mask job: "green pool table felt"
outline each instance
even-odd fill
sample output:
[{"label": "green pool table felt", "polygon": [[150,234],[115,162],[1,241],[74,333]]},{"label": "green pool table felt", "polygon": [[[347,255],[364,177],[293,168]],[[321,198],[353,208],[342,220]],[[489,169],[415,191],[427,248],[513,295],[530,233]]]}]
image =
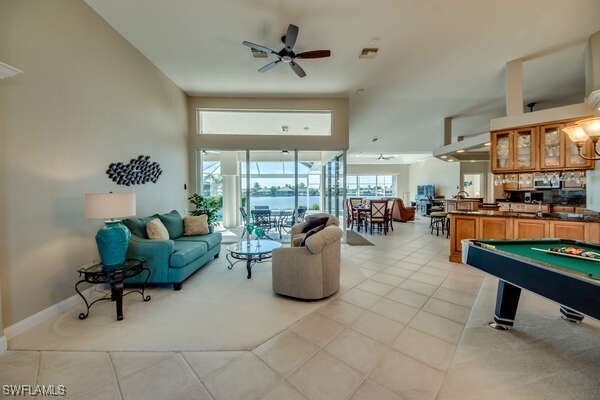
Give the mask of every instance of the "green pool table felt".
[{"label": "green pool table felt", "polygon": [[600,279],[600,263],[594,261],[562,256],[563,255],[551,254],[534,250],[533,248],[545,249],[547,250],[558,247],[573,247],[582,248],[588,251],[592,251],[599,252],[599,247],[587,247],[581,243],[575,244],[562,243],[559,241],[525,241],[518,243],[512,241],[505,243],[493,241],[484,241],[482,243],[492,245],[498,250],[537,261],[553,266],[577,272],[585,275],[594,279]]}]

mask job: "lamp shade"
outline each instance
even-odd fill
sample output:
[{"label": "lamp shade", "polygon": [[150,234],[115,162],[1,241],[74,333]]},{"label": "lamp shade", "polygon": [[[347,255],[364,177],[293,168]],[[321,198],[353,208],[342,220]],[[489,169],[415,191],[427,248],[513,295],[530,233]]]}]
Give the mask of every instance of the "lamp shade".
[{"label": "lamp shade", "polygon": [[103,193],[99,194],[85,194],[85,214],[87,218],[96,219],[113,219],[132,216],[136,215],[136,198],[135,193]]},{"label": "lamp shade", "polygon": [[587,134],[585,132],[579,125],[569,125],[567,126],[566,126],[562,129],[568,136],[571,141],[575,143],[584,143],[588,138]]},{"label": "lamp shade", "polygon": [[596,117],[594,118],[590,118],[582,120],[577,123],[585,132],[588,136],[592,138],[596,138],[600,137],[600,117]]}]

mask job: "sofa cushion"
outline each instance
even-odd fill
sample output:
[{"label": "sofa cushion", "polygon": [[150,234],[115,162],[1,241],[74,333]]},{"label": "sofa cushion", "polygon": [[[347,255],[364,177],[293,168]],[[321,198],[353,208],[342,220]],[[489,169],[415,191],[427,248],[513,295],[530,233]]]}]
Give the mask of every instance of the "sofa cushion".
[{"label": "sofa cushion", "polygon": [[184,226],[184,236],[200,235],[209,234],[209,227],[206,213],[198,216],[187,216],[183,218]]},{"label": "sofa cushion", "polygon": [[202,257],[208,250],[206,243],[202,242],[198,242],[182,241],[178,240],[174,242],[174,251],[171,255],[170,260],[170,266],[174,268],[181,268],[200,257]]},{"label": "sofa cushion", "polygon": [[173,240],[178,238],[182,236],[184,231],[183,223],[183,219],[181,215],[175,209],[169,212],[164,214],[158,214],[157,216],[163,223],[169,233],[169,238]]},{"label": "sofa cushion", "polygon": [[202,242],[207,245],[209,249],[214,247],[220,245],[222,240],[222,236],[220,232],[210,233],[205,235],[183,236],[176,240],[176,242]]},{"label": "sofa cushion", "polygon": [[305,233],[317,227],[323,225],[324,227],[327,222],[328,222],[329,218],[328,216],[323,216],[325,217],[313,218],[306,222],[303,228],[302,232]]},{"label": "sofa cushion", "polygon": [[151,217],[138,218],[140,217],[134,217],[123,220],[123,224],[130,230],[132,234],[144,239],[149,239],[146,230],[146,224],[155,217],[149,216]]},{"label": "sofa cushion", "polygon": [[301,234],[294,235],[291,240],[291,247],[301,247],[304,242],[306,235],[305,233],[299,233]]},{"label": "sofa cushion", "polygon": [[166,228],[163,224],[159,218],[155,218],[151,220],[146,224],[146,229],[147,235],[149,239],[158,240],[169,240],[169,234]]}]

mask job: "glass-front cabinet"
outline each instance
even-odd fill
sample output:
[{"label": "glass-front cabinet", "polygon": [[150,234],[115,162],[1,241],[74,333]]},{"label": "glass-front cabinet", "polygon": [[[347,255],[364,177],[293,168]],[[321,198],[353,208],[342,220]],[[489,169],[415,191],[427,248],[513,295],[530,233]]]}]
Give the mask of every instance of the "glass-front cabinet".
[{"label": "glass-front cabinet", "polygon": [[561,129],[563,124],[555,124],[553,125],[545,125],[540,128],[540,169],[545,170],[554,170],[565,167],[565,135]]},{"label": "glass-front cabinet", "polygon": [[[574,142],[571,141],[569,137],[565,135],[566,156],[565,161],[565,167],[571,169],[590,169],[594,167],[594,160],[587,160],[579,156],[578,149]],[[589,155],[594,154],[593,149],[593,144],[590,139],[584,145],[582,149],[583,154]]]},{"label": "glass-front cabinet", "polygon": [[514,139],[515,141],[514,146],[515,150],[514,167],[516,170],[525,171],[532,171],[536,169],[537,141],[537,132],[536,128],[526,128],[514,132]]},{"label": "glass-front cabinet", "polygon": [[510,130],[505,132],[493,132],[492,135],[491,158],[493,170],[497,172],[513,170],[513,156],[514,152],[513,147],[514,146],[512,133]]}]

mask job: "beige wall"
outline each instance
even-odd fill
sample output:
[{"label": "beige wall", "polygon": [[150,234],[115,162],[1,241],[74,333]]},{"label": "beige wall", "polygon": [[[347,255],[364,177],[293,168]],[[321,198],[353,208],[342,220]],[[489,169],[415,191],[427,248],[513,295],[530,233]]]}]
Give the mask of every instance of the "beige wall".
[{"label": "beige wall", "polygon": [[[0,60],[23,70],[24,74],[0,82],[0,109],[7,108],[2,120],[1,208],[2,250],[0,257],[0,280],[2,284],[4,327],[8,326],[73,295],[78,266],[98,258],[93,235],[103,222],[85,220],[83,197],[85,192],[132,191],[137,193],[138,215],[186,207],[184,183],[188,183],[187,156],[187,96],[81,0],[36,1],[32,0],[11,0],[0,3]],[[157,184],[137,185],[129,188],[112,183],[105,174],[106,167],[113,161],[126,161],[139,155],[149,155],[160,164],[164,172]]]},{"label": "beige wall", "polygon": [[409,168],[409,181],[410,199],[414,200],[416,195],[417,185],[431,184],[435,185],[436,195],[440,195],[450,197],[458,191],[457,186],[460,186],[460,164],[456,162],[447,162],[434,158],[424,161],[411,164]]}]

